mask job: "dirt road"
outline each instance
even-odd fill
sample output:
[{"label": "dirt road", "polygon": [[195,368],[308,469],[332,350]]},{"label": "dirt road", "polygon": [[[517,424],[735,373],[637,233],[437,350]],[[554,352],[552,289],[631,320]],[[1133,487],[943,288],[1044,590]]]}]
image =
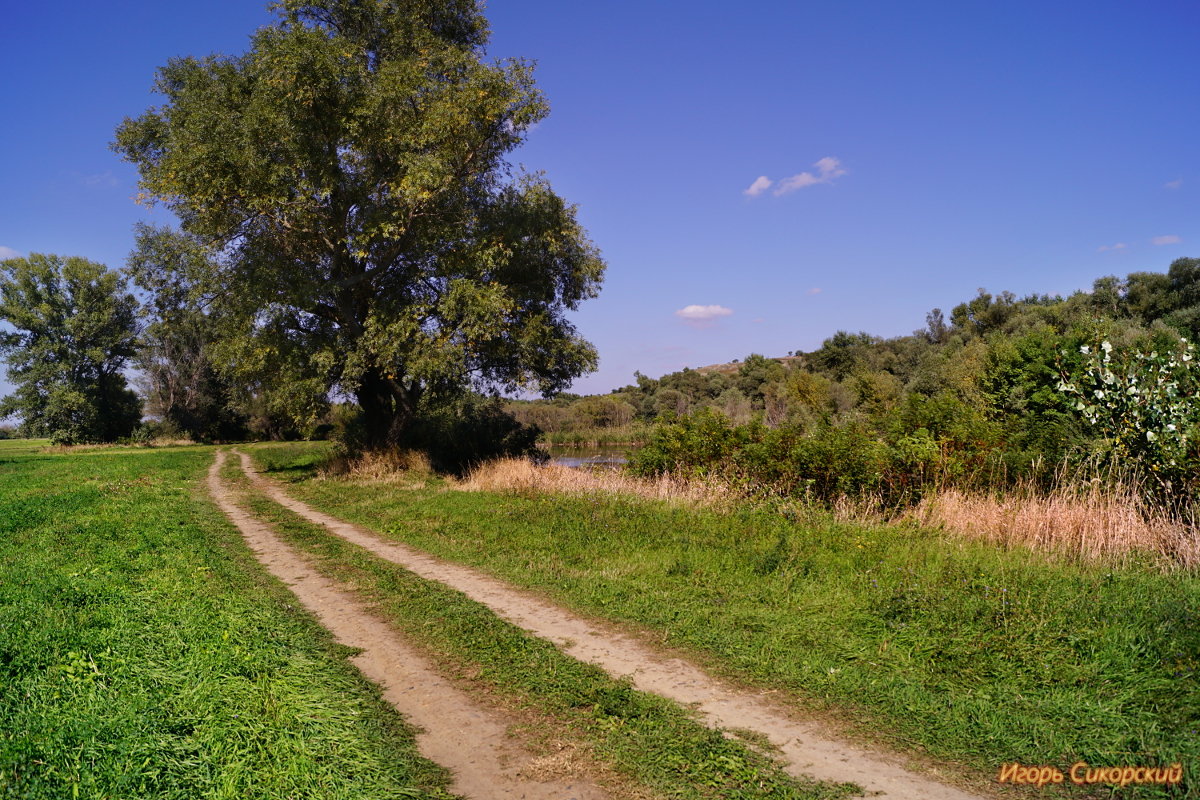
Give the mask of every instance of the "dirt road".
[{"label": "dirt road", "polygon": [[235,503],[219,474],[226,455],[220,451],[208,473],[208,488],[220,508],[239,529],[259,561],[290,588],[304,608],[316,616],[341,644],[362,649],[352,661],[365,676],[383,689],[383,697],[415,725],[425,730],[417,738],[418,749],[429,759],[449,769],[455,775],[451,790],[468,798],[524,798],[528,800],[599,800],[609,795],[583,777],[571,780],[541,780],[538,761],[509,733],[513,720],[482,706],[447,681],[387,625],[372,615],[357,599],[314,570],[297,552],[277,537],[268,526],[256,520]]},{"label": "dirt road", "polygon": [[243,470],[255,486],[274,501],[336,535],[426,579],[437,581],[460,591],[509,622],[551,642],[573,657],[599,666],[614,677],[628,677],[638,690],[651,692],[697,709],[704,723],[724,729],[747,729],[767,738],[781,752],[788,773],[832,781],[858,783],[871,795],[907,800],[977,800],[980,796],[904,767],[897,758],[871,752],[829,735],[816,723],[801,719],[791,710],[758,693],[732,686],[682,659],[663,656],[644,641],[600,627],[568,611],[469,568],[448,562],[323,513],[288,495],[278,484],[255,472],[247,454],[239,453]]}]

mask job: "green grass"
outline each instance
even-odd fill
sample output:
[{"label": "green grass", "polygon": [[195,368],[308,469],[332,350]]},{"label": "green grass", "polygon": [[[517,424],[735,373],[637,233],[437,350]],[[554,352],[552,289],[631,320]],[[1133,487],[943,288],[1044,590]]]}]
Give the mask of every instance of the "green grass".
[{"label": "green grass", "polygon": [[[632,689],[627,682],[614,680],[597,667],[571,659],[546,641],[530,636],[457,591],[419,577],[346,542],[260,496],[246,499],[247,508],[271,523],[277,532],[312,556],[321,570],[349,583],[372,600],[407,637],[432,654],[436,662],[487,687],[491,694],[517,703],[561,727],[569,738],[582,737],[597,755],[627,777],[666,796],[682,798],[808,798],[836,798],[857,793],[855,787],[799,780],[786,775],[774,763],[744,745],[698,723],[671,701]],[[224,473],[229,481],[245,486],[239,468],[230,462]]]},{"label": "green grass", "polygon": [[213,456],[211,448],[107,449],[65,454],[41,452],[34,442],[0,441],[0,798],[380,798],[445,796],[446,774],[417,755],[410,731],[345,660],[348,654],[294,604],[292,596],[259,568],[235,531],[203,495],[202,477]]},{"label": "green grass", "polygon": [[328,460],[337,448],[333,442],[324,441],[304,442],[288,442],[274,443],[261,451],[260,467],[268,471],[285,474],[275,476],[282,479],[287,473],[302,477],[310,477],[316,474],[317,469]]},{"label": "green grass", "polygon": [[1099,765],[1184,763],[1186,787],[1173,796],[1200,796],[1196,780],[1187,773],[1200,758],[1200,579],[1189,573],[1162,574],[1149,567],[1113,568],[1071,564],[1021,550],[1002,551],[922,530],[795,523],[761,510],[731,513],[675,508],[646,501],[457,492],[432,484],[423,491],[337,481],[301,481],[291,490],[313,505],[433,552],[537,589],[571,607],[645,628],[722,672],[751,684],[791,691],[801,704],[856,722],[859,730],[907,749],[966,764],[991,777],[1003,761],[1068,766],[1078,758]]}]

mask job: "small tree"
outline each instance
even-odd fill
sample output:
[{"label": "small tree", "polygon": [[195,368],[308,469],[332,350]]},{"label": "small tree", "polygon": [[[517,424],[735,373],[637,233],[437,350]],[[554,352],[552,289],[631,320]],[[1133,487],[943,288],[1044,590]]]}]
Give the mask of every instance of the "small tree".
[{"label": "small tree", "polygon": [[0,317],[16,330],[0,333],[0,348],[17,391],[0,400],[0,416],[19,415],[24,435],[49,436],[59,443],[110,441],[129,435],[140,420],[140,401],[127,387],[122,369],[135,351],[137,332],[137,301],[127,292],[120,276],[100,264],[81,258],[63,258],[53,255],[32,254],[28,257],[0,261]]}]

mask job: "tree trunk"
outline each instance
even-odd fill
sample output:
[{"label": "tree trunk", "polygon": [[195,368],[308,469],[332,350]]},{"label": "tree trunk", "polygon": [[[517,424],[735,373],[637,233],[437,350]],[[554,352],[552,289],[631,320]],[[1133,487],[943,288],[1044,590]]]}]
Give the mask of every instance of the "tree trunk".
[{"label": "tree trunk", "polygon": [[356,398],[362,411],[365,431],[365,446],[370,449],[390,447],[398,444],[404,429],[411,418],[413,411],[405,401],[401,388],[392,380],[384,376],[379,369],[373,368],[363,374],[356,392]]}]

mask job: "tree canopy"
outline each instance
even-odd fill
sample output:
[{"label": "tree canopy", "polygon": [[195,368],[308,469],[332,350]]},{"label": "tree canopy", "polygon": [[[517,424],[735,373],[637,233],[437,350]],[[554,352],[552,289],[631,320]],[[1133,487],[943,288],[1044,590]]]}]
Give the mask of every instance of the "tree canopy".
[{"label": "tree canopy", "polygon": [[241,438],[246,432],[246,416],[239,410],[235,390],[216,368],[212,352],[219,335],[219,320],[210,313],[211,299],[202,291],[200,283],[208,271],[208,255],[204,246],[193,237],[167,228],[138,224],[136,228],[136,246],[128,261],[128,273],[149,297],[143,312],[148,318],[136,362],[142,373],[140,387],[145,395],[147,412],[161,419],[169,432],[186,435],[197,441],[227,440]]},{"label": "tree canopy", "polygon": [[109,441],[129,435],[140,420],[140,402],[128,388],[122,370],[135,351],[137,339],[137,303],[118,274],[84,258],[36,254],[0,262],[0,317],[15,329],[0,333],[0,354],[4,355],[16,392],[0,400],[0,416],[20,416],[22,432],[32,436],[49,436],[59,443]]},{"label": "tree canopy", "polygon": [[473,0],[326,0],[317,4],[287,0],[276,5],[277,21],[256,33],[245,55],[174,58],[159,71],[156,88],[166,102],[119,126],[114,148],[139,168],[145,202],[161,202],[177,214],[184,230],[210,251],[200,285],[222,309],[223,335],[214,355],[226,373],[259,384],[272,401],[300,416],[333,389],[353,394],[362,408],[370,438],[376,443],[396,440],[423,404],[470,389],[558,391],[596,364],[596,350],[579,336],[564,314],[597,293],[605,265],[576,220],[574,209],[555,194],[542,176],[515,173],[505,158],[549,109],[524,61],[485,63],[486,21]]}]

